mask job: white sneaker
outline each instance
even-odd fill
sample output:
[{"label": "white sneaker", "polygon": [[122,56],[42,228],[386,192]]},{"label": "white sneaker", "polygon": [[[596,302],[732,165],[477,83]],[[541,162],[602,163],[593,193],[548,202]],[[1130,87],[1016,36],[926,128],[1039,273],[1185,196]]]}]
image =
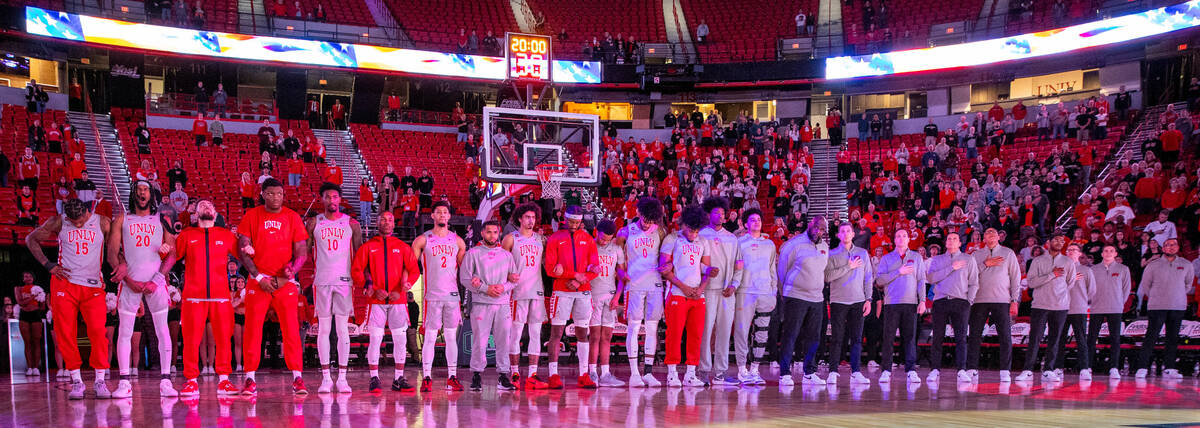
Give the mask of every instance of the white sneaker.
[{"label": "white sneaker", "polygon": [[[1001,370],[999,374],[1001,383],[1007,383],[1011,382],[1011,378],[1010,371],[1006,370]],[[975,377],[977,381],[978,378],[977,373]]]},{"label": "white sneaker", "polygon": [[32,368],[32,376],[40,376],[40,370],[37,368]]},{"label": "white sneaker", "polygon": [[677,374],[673,372],[668,374],[667,381],[667,387],[681,387],[682,383]]},{"label": "white sneaker", "polygon": [[112,391],[112,398],[128,398],[132,397],[132,389],[131,385],[129,381],[125,379],[121,379],[118,384],[115,390]]},{"label": "white sneaker", "polygon": [[772,361],[770,364],[770,369],[774,371],[778,371],[780,367],[778,361]]},{"label": "white sneaker", "polygon": [[1138,369],[1135,374],[1135,378],[1140,379],[1144,379],[1147,377],[1148,371],[1149,370],[1142,368],[1144,369]]},{"label": "white sneaker", "polygon": [[752,385],[755,383],[755,379],[753,375],[749,372],[739,372],[738,377],[739,382],[744,385]]},{"label": "white sneaker", "polygon": [[319,393],[329,393],[332,391],[333,383],[332,379],[328,377],[324,377],[317,391]]},{"label": "white sneaker", "polygon": [[1064,373],[1062,369],[1055,369],[1054,372],[1055,376],[1059,379],[1063,379],[1064,375]]},{"label": "white sneaker", "polygon": [[80,400],[85,398],[86,388],[85,384],[81,381],[76,381],[71,383],[71,389],[68,396],[69,400]]},{"label": "white sneaker", "polygon": [[620,380],[609,372],[599,377],[599,386],[604,387],[625,387],[625,382]]},{"label": "white sneaker", "polygon": [[879,367],[879,365],[876,361],[872,360],[869,360],[867,364],[868,368],[875,369]]},{"label": "white sneaker", "polygon": [[1163,379],[1178,380],[1182,379],[1183,377],[1177,369],[1167,369],[1163,371],[1162,376]]},{"label": "white sneaker", "polygon": [[96,381],[94,384],[96,398],[101,399],[107,399],[113,397],[107,386],[106,382],[102,381]]},{"label": "white sneaker", "polygon": [[886,370],[882,371],[878,380],[879,383],[890,383],[891,379],[891,374],[890,370]]},{"label": "white sneaker", "polygon": [[1015,380],[1019,382],[1030,381],[1033,379],[1033,374],[1030,370],[1025,370],[1018,375]]},{"label": "white sneaker", "polygon": [[741,384],[741,381],[737,378],[722,374],[712,377],[711,384],[715,386],[736,386]]},{"label": "white sneaker", "polygon": [[137,368],[133,368],[132,370],[131,368],[131,375],[134,377],[138,377],[139,375],[138,369]]},{"label": "white sneaker", "polygon": [[806,385],[813,385],[818,386],[826,384],[825,380],[821,379],[816,373],[805,375],[802,379],[802,383]]},{"label": "white sneaker", "polygon": [[916,371],[908,371],[907,374],[907,379],[909,383],[920,383],[921,381],[919,375]]},{"label": "white sneaker", "polygon": [[850,377],[850,384],[869,384],[870,380],[864,376],[861,372],[854,372]]},{"label": "white sneaker", "polygon": [[974,378],[968,370],[959,370],[956,376],[958,382],[963,383],[968,383],[972,382]]},{"label": "white sneaker", "polygon": [[60,380],[65,380],[63,379],[69,380],[70,378],[70,373],[69,373],[65,370],[59,370],[56,374],[56,378]]},{"label": "white sneaker", "polygon": [[835,371],[831,371],[826,379],[826,383],[832,385],[836,385],[838,380],[838,373]]},{"label": "white sneaker", "polygon": [[344,377],[341,377],[336,381],[335,386],[337,392],[342,393],[348,393],[352,392],[352,389],[348,382]]},{"label": "white sneaker", "polygon": [[32,373],[33,369],[31,368],[27,368],[24,374],[26,376],[32,376]]},{"label": "white sneaker", "polygon": [[628,385],[630,387],[645,387],[646,385],[641,376],[639,376],[635,373],[629,378]]},{"label": "white sneaker", "polygon": [[1062,379],[1053,371],[1044,371],[1042,374],[1042,382],[1058,382]]},{"label": "white sneaker", "polygon": [[764,380],[760,373],[757,369],[752,369],[751,374],[754,378],[754,384],[757,385],[765,385],[766,383],[765,378]]},{"label": "white sneaker", "polygon": [[648,373],[643,375],[641,379],[644,383],[646,387],[661,387],[662,383],[651,374]]},{"label": "white sneaker", "polygon": [[177,397],[178,393],[173,387],[171,380],[167,379],[160,379],[160,397]]},{"label": "white sneaker", "polygon": [[686,386],[691,387],[704,387],[705,383],[701,380],[693,373],[685,374],[683,381]]},{"label": "white sneaker", "polygon": [[1091,369],[1082,369],[1079,374],[1078,378],[1082,381],[1088,381],[1092,380],[1092,374]]},{"label": "white sneaker", "polygon": [[936,369],[932,369],[928,374],[926,380],[929,382],[936,382],[939,380],[940,376],[940,370]]},{"label": "white sneaker", "polygon": [[1120,370],[1116,368],[1111,368],[1109,371],[1108,377],[1113,378],[1117,378],[1118,380],[1121,376]]},{"label": "white sneaker", "polygon": [[791,375],[782,375],[779,380],[779,385],[784,386],[791,386],[795,384]]}]

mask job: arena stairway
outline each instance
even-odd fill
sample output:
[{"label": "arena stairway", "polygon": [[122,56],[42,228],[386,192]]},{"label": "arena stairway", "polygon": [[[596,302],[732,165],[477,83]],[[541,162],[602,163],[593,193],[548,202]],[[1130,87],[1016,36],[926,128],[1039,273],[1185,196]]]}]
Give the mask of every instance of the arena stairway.
[{"label": "arena stairway", "polygon": [[[68,111],[66,115],[69,122],[77,131],[78,135],[87,145],[87,150],[83,156],[89,173],[89,179],[96,183],[99,189],[103,189],[117,212],[123,212],[125,203],[130,195],[131,179],[128,166],[116,130],[112,125],[111,118],[106,114],[102,114]],[[111,177],[111,183],[105,184]]]},{"label": "arena stairway", "polygon": [[[359,188],[362,179],[366,179],[374,192],[375,181],[365,164],[362,156],[354,142],[353,136],[349,131],[320,129],[312,129],[313,135],[325,144],[327,158],[335,160],[337,166],[342,168],[344,177],[342,186],[343,200],[350,206],[352,211],[357,213],[359,198]],[[366,229],[370,225],[363,225]]]},{"label": "arena stairway", "polygon": [[806,192],[808,196],[808,214],[810,218],[816,215],[822,215],[828,220],[845,216],[847,212],[846,183],[837,179],[837,168],[836,157],[838,149],[830,145],[829,140],[814,140],[809,144],[809,148],[814,158],[814,163]]},{"label": "arena stairway", "polygon": [[842,12],[842,2],[838,0],[821,0],[816,18],[816,39],[814,43],[815,57],[822,58],[844,55]]}]

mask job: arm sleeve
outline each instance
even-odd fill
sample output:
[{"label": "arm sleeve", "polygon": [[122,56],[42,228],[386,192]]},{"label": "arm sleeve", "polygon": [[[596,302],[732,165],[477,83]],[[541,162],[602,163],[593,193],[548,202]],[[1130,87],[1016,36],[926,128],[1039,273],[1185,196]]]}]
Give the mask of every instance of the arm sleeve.
[{"label": "arm sleeve", "polygon": [[478,291],[472,285],[472,280],[476,274],[475,258],[473,253],[469,251],[464,258],[459,269],[459,275],[460,284],[465,288],[472,291]]},{"label": "arm sleeve", "polygon": [[587,282],[594,280],[599,274],[592,268],[599,266],[598,249],[596,242],[591,238],[589,237],[587,245],[587,255],[588,259],[587,264],[587,269],[584,274],[587,278]]},{"label": "arm sleeve", "polygon": [[[741,249],[740,239],[737,245],[738,251],[737,256],[733,261],[734,271],[731,275],[731,286],[736,289],[740,288],[742,283],[746,281],[746,270],[744,266],[745,262],[744,257],[744,253]],[[738,267],[740,263],[742,267]]]},{"label": "arm sleeve", "polygon": [[547,241],[545,249],[544,262],[545,271],[547,275],[553,278],[558,278],[565,277],[566,274],[564,265],[564,276],[557,276],[553,273],[555,265],[558,264],[558,254],[556,242],[556,238],[557,234],[550,237]]},{"label": "arm sleeve", "polygon": [[[189,230],[185,230],[176,237],[176,244],[174,248],[178,260],[182,260],[186,257],[188,247],[186,239],[190,234]],[[235,245],[232,245],[231,252],[235,259],[237,258],[236,237],[234,237]]]},{"label": "arm sleeve", "polygon": [[[1053,280],[1052,274],[1048,272],[1044,272],[1048,269],[1046,266],[1045,258],[1041,257],[1034,259],[1031,263],[1028,274],[1028,287],[1031,289],[1037,289],[1049,283]],[[1053,268],[1052,261],[1049,269],[1054,269]]]},{"label": "arm sleeve", "polygon": [[1019,302],[1021,298],[1021,290],[1020,281],[1021,275],[1020,266],[1014,253],[1010,252],[1005,258],[1005,263],[1008,270],[1010,297],[1010,302]]},{"label": "arm sleeve", "polygon": [[968,269],[967,278],[967,294],[969,302],[974,302],[978,292],[980,284],[979,283],[979,267],[975,258],[968,256],[966,269]]},{"label": "arm sleeve", "polygon": [[[404,268],[407,273],[408,280],[406,286],[412,286],[420,276],[420,272],[416,256],[410,247],[409,250],[404,252],[403,256],[404,260]],[[361,246],[365,248],[365,245]]]},{"label": "arm sleeve", "polygon": [[367,253],[368,245],[362,245],[356,250],[352,260],[351,273],[352,281],[356,287],[365,287],[366,279],[365,271],[368,265],[367,258],[368,251]]},{"label": "arm sleeve", "polygon": [[1127,266],[1125,270],[1121,276],[1121,284],[1120,284],[1122,291],[1122,302],[1128,301],[1129,296],[1132,291],[1131,274]]},{"label": "arm sleeve", "polygon": [[504,276],[504,280],[501,284],[503,287],[505,293],[509,292],[515,288],[517,284],[514,282],[508,280],[508,274],[514,274],[519,273],[517,266],[511,254],[506,252],[507,253],[506,262],[507,267],[506,272]]},{"label": "arm sleeve", "polygon": [[1185,268],[1184,285],[1186,289],[1186,294],[1191,294],[1194,290],[1194,285],[1195,275],[1194,268],[1189,262]]},{"label": "arm sleeve", "polygon": [[782,281],[786,276],[791,249],[792,251],[791,241],[787,241],[781,247],[776,262],[775,276],[777,281]]},{"label": "arm sleeve", "polygon": [[928,286],[925,272],[926,268],[925,264],[928,262],[919,256],[917,258],[917,268],[914,273],[916,277],[917,298],[919,303],[924,302],[927,296],[927,290]]},{"label": "arm sleeve", "polygon": [[868,302],[872,300],[873,294],[873,283],[874,269],[869,257],[864,251],[862,255],[864,276],[863,280],[864,296]]}]

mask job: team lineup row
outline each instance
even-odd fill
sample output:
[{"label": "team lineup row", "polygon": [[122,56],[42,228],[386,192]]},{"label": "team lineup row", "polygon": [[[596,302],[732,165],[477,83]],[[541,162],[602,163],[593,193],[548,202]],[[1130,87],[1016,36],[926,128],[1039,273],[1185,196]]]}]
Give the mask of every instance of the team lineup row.
[{"label": "team lineup row", "polygon": [[[718,196],[684,209],[677,232],[663,225],[662,203],[649,197],[637,203],[638,219],[619,230],[612,221],[600,221],[593,236],[583,229],[582,211],[573,205],[565,210],[566,227],[545,238],[534,230],[541,218],[537,205],[520,205],[512,216],[519,229],[502,238],[500,222],[485,222],[480,243],[472,248],[448,228],[451,208],[443,202],[432,205],[434,227],[408,244],[393,236],[394,218],[387,211],[378,216],[378,234],[366,241],[357,222],[340,211],[341,189],[327,182],[318,190],[324,211],[306,222],[283,204],[283,186],[272,178],[262,184],[263,205],[246,212],[236,234],[215,224],[218,212],[209,200],[197,203],[198,223],[174,236],[162,229],[149,182],[136,182],[127,213],[112,220],[90,212],[80,200],[67,200],[62,215],[50,219],[26,239],[31,253],[52,275],[49,305],[57,319],[83,318],[92,347],[89,364],[95,371],[96,397],[131,397],[129,347],[137,312],[143,303],[160,337],[167,337],[167,273],[180,261],[184,266],[181,313],[185,385],[176,392],[164,363],[160,395],[199,395],[197,358],[206,323],[211,323],[216,346],[217,394],[256,394],[263,324],[269,308],[278,315],[286,364],[293,374],[293,393],[305,394],[297,308],[300,268],[314,255],[314,295],[320,338],[337,332],[338,381],[330,376],[330,342],[317,340],[323,380],[318,392],[351,392],[345,372],[349,357],[348,325],[356,292],[368,300],[370,392],[381,391],[378,362],[384,334],[391,329],[395,359],[393,391],[413,391],[404,374],[408,290],[424,274],[421,391],[431,391],[435,345],[439,332],[446,338],[447,389],[462,390],[456,371],[464,289],[470,293],[472,390],[481,390],[489,338],[494,338],[499,389],[564,388],[557,366],[559,346],[569,320],[576,331],[580,388],[626,386],[609,371],[609,343],[618,311],[623,309],[629,332],[646,331],[642,353],[635,333],[625,343],[631,371],[627,386],[661,386],[653,372],[660,319],[666,322],[667,386],[745,385],[766,383],[758,372],[770,346],[778,360],[781,385],[793,385],[792,355],[801,349],[804,384],[838,382],[837,369],[823,380],[814,361],[826,308],[832,328],[830,353],[837,362],[848,344],[852,383],[870,383],[860,371],[864,319],[879,302],[884,329],[880,383],[891,382],[893,340],[899,332],[907,381],[921,381],[915,370],[917,316],[932,310],[934,355],[939,355],[947,323],[955,330],[957,380],[976,382],[984,323],[995,324],[1000,340],[1001,382],[1011,381],[1011,325],[1022,291],[1020,265],[992,228],[984,233],[984,246],[968,256],[957,233],[948,233],[945,253],[928,260],[908,248],[907,230],[895,231],[895,249],[873,264],[866,250],[853,246],[854,229],[848,224],[837,225],[837,247],[829,248],[825,220],[814,217],[805,230],[779,247],[762,232],[762,212],[750,209],[742,215],[747,232],[739,237],[722,228],[728,203]],[[1090,340],[1080,340],[1080,378],[1091,377],[1087,347],[1104,321],[1116,333],[1131,286],[1128,268],[1116,262],[1116,248],[1105,247],[1101,264],[1081,265],[1079,248],[1056,235],[1026,272],[1033,301],[1029,354],[1017,381],[1031,381],[1038,366],[1039,345],[1048,324],[1045,382],[1062,380],[1053,370],[1065,328],[1092,332]],[[1162,258],[1149,265],[1136,293],[1148,301],[1150,324],[1135,375],[1143,378],[1160,328],[1166,324],[1165,377],[1180,377],[1174,366],[1178,333],[1194,274],[1191,263],[1178,256],[1179,242],[1168,239]],[[244,379],[240,389],[229,379],[233,309],[225,263],[237,258],[249,275],[245,292]],[[121,380],[111,393],[105,382],[109,359],[104,324],[106,308],[101,263],[112,266],[112,282],[119,283],[117,353]],[[71,378],[70,399],[85,398],[75,323],[56,322],[54,338]],[[546,382],[538,375],[542,323],[551,322]],[[60,257],[49,261],[39,242],[57,238]],[[528,367],[524,377],[518,367],[526,330]],[[159,341],[161,361],[171,361],[171,343]],[[543,272],[553,279],[548,306],[542,281]],[[777,344],[769,343],[767,331],[774,326],[782,332]],[[938,378],[942,358],[932,358],[931,381]],[[728,373],[731,340],[738,374]],[[875,290],[883,292],[880,302],[871,301]]]}]

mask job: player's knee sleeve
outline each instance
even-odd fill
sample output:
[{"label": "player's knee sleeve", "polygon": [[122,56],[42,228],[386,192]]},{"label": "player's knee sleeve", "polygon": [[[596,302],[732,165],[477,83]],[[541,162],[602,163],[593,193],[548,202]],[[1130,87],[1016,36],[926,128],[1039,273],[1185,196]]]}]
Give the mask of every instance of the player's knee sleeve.
[{"label": "player's knee sleeve", "polygon": [[393,357],[397,365],[403,365],[403,363],[406,359],[406,346],[407,342],[406,329],[402,328],[391,329],[391,334],[393,342]]}]

